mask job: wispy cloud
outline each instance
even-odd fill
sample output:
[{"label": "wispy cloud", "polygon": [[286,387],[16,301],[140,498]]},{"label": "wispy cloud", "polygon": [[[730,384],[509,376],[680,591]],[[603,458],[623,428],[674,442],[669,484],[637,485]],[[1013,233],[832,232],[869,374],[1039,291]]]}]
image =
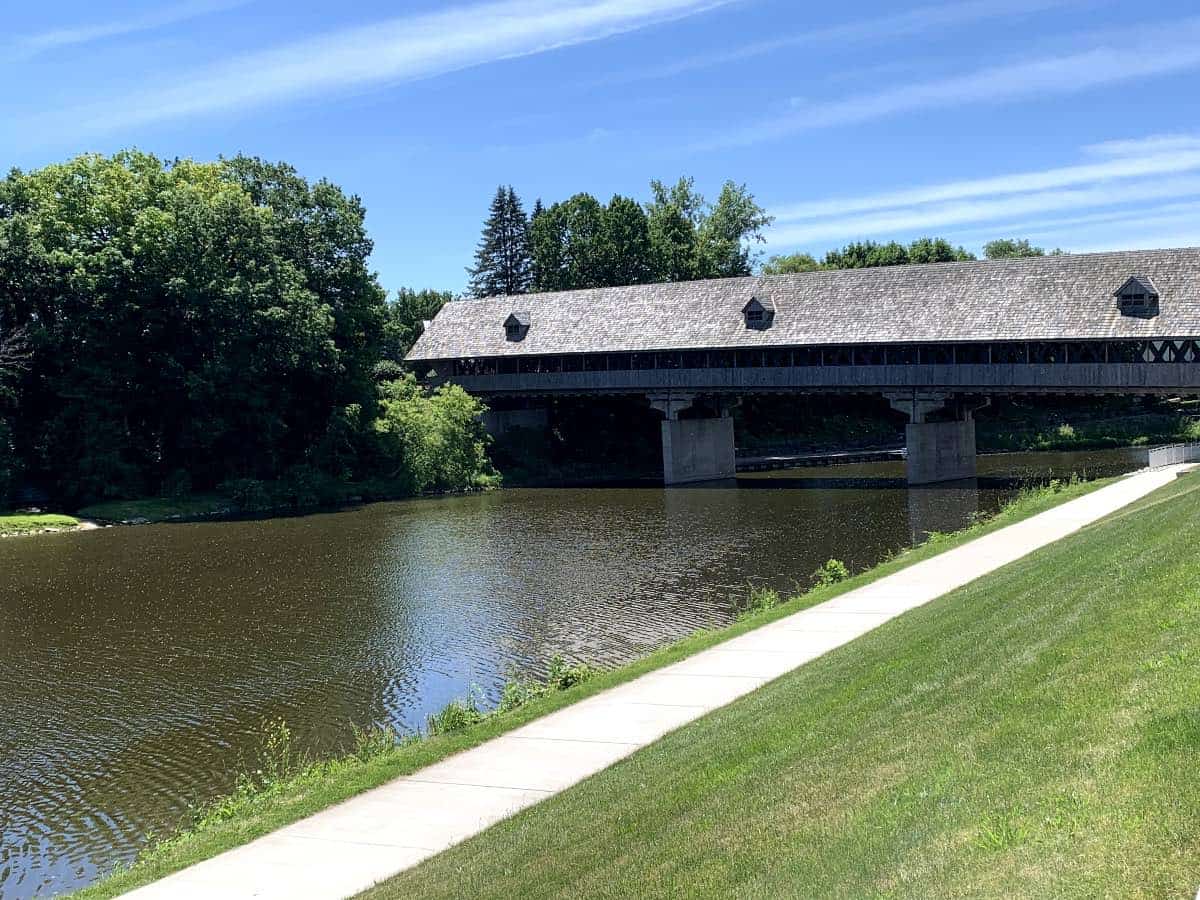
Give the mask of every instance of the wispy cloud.
[{"label": "wispy cloud", "polygon": [[1168,179],[1140,181],[1128,184],[1094,185],[1076,189],[1038,192],[1010,197],[976,200],[889,211],[871,215],[776,227],[771,234],[772,242],[799,245],[824,240],[838,240],[861,236],[924,232],[1020,215],[1141,202],[1200,195],[1200,175]]},{"label": "wispy cloud", "polygon": [[697,144],[696,149],[715,149],[749,145],[824,128],[859,124],[900,114],[978,104],[1067,95],[1102,86],[1200,68],[1200,17],[1149,28],[1132,30],[1082,51],[986,68],[948,78],[919,82],[831,101],[811,103],[736,130],[721,138]]},{"label": "wispy cloud", "polygon": [[854,239],[940,233],[961,241],[981,232],[980,226],[989,222],[992,235],[1018,231],[1043,235],[1054,228],[1099,228],[1135,231],[1154,221],[1156,229],[1170,218],[1194,213],[1194,203],[1182,203],[1183,199],[1200,197],[1200,136],[1166,135],[1086,147],[1085,154],[1109,157],[1101,161],[977,179],[955,181],[869,195],[861,195],[782,206],[773,210],[778,223],[768,236],[773,248],[787,248]]},{"label": "wispy cloud", "polygon": [[18,37],[12,42],[10,55],[19,60],[27,60],[46,52],[95,42],[111,38],[159,29],[204,15],[221,12],[245,5],[251,0],[189,0],[191,1],[163,7],[143,15],[122,19],[73,25]]},{"label": "wispy cloud", "polygon": [[[961,180],[879,193],[793,204],[773,210],[777,221],[784,222],[811,219],[828,215],[842,215],[978,197],[1023,193],[1076,186],[1100,181],[1186,172],[1200,167],[1200,137],[1174,138],[1170,149],[1159,139],[1137,142],[1125,142],[1127,149],[1124,155],[1105,161],[973,179]],[[1134,152],[1139,147],[1144,148],[1143,153]]]},{"label": "wispy cloud", "polygon": [[1003,17],[1017,17],[1068,5],[1077,5],[1086,0],[971,0],[966,2],[925,6],[892,15],[860,18],[848,23],[811,29],[803,32],[696,55],[660,65],[618,72],[599,80],[594,84],[619,84],[644,80],[672,78],[693,71],[733,64],[783,50],[809,46],[844,46],[907,37],[931,31],[944,31],[950,28]]},{"label": "wispy cloud", "polygon": [[253,108],[352,89],[405,82],[483,64],[535,54],[593,41],[731,4],[737,0],[502,0],[494,2],[454,7],[434,13],[405,16],[341,30],[228,60],[199,71],[182,73],[170,84],[130,96],[105,98],[104,102],[65,111],[35,125],[54,131],[69,126],[78,131],[97,133],[163,120]]}]

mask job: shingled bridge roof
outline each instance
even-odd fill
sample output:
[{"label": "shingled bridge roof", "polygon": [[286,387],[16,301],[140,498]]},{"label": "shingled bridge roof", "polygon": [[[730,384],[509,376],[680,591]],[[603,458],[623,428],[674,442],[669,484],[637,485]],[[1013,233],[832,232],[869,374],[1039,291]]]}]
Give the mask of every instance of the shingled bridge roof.
[{"label": "shingled bridge roof", "polygon": [[[445,305],[410,352],[409,361],[608,352],[844,344],[1070,340],[1200,336],[1200,248],[1191,248],[872,268],[623,287],[457,301]],[[1113,294],[1133,276],[1150,279],[1159,293],[1159,313],[1151,319],[1122,315]],[[741,311],[751,297],[773,304],[776,313],[769,329],[748,329]],[[513,312],[528,316],[528,329],[521,340],[509,340],[503,323]]]}]

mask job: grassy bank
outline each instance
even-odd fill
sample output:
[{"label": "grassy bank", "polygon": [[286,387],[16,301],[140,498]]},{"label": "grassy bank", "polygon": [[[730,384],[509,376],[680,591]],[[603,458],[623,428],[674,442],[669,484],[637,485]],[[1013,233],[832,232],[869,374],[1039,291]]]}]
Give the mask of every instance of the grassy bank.
[{"label": "grassy bank", "polygon": [[620,669],[605,671],[567,689],[548,692],[515,709],[493,715],[464,730],[440,734],[422,740],[305,767],[300,773],[284,777],[261,789],[247,789],[202,810],[178,835],[152,846],[132,868],[118,872],[77,895],[88,898],[111,897],[253,839],[394,778],[411,773],[453,753],[477,745],[547,713],[671,663],[785,615],[863,585],[991,531],[1013,523],[1081,495],[1107,482],[1062,484],[1025,493],[991,518],[954,535],[937,535],[923,545],[900,554],[874,568],[836,584],[822,585],[782,604],[751,615],[724,629],[700,632]]},{"label": "grassy bank", "polygon": [[78,528],[81,523],[79,519],[71,516],[58,514],[36,514],[16,513],[14,514],[0,514],[0,536],[30,534],[71,530]]},{"label": "grassy bank", "polygon": [[1140,447],[1200,440],[1200,421],[1189,416],[1175,413],[1149,413],[1092,419],[1080,418],[1064,420],[1062,414],[1031,426],[1027,421],[991,420],[981,419],[977,425],[977,440],[980,451],[1059,451]]},{"label": "grassy bank", "polygon": [[668,736],[619,764],[368,892],[374,900],[395,897],[903,896],[1074,897],[1127,896],[1192,898],[1200,881],[1200,587],[1200,476],[1189,476],[1103,521],[904,616]]}]

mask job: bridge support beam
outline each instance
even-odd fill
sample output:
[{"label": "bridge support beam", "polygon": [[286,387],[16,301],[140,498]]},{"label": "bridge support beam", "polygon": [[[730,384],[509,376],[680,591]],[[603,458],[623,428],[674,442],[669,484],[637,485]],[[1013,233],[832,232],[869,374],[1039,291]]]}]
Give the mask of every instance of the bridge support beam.
[{"label": "bridge support beam", "polygon": [[892,406],[909,417],[906,433],[907,456],[906,474],[909,485],[931,484],[976,477],[976,438],[973,412],[987,403],[973,403],[944,394],[926,394],[914,392],[907,394],[886,394]]},{"label": "bridge support beam", "polygon": [[666,394],[649,396],[651,406],[665,415],[661,424],[664,482],[667,486],[736,478],[735,448],[733,420],[726,409],[720,408],[716,416],[680,418],[680,414],[692,407],[695,401],[695,395]]}]

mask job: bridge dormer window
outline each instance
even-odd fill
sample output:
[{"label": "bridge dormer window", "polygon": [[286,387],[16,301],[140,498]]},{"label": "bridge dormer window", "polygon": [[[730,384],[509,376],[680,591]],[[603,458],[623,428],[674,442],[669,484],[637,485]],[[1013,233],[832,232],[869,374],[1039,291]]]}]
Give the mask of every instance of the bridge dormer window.
[{"label": "bridge dormer window", "polygon": [[514,312],[509,315],[504,322],[505,336],[508,341],[519,341],[523,339],[529,329],[530,319],[528,313]]},{"label": "bridge dormer window", "polygon": [[769,298],[761,299],[753,296],[745,305],[742,310],[746,328],[762,330],[771,327],[775,314],[774,302]]},{"label": "bridge dormer window", "polygon": [[1158,315],[1159,294],[1152,280],[1147,276],[1136,275],[1129,278],[1115,293],[1117,303],[1122,315],[1145,317],[1149,318]]}]

